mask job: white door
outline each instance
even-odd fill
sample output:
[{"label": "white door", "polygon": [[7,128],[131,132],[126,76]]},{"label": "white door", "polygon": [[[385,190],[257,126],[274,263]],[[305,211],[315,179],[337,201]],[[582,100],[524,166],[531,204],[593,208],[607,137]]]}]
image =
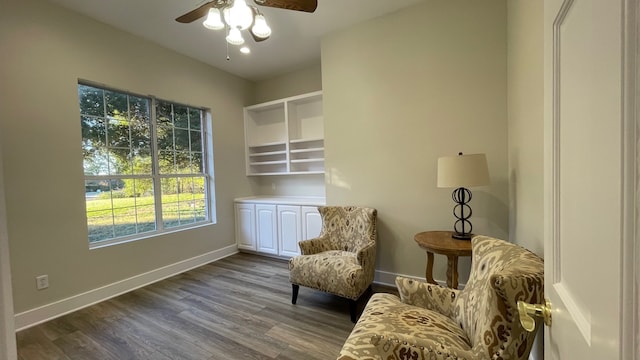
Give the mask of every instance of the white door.
[{"label": "white door", "polygon": [[629,334],[625,326],[625,301],[630,299],[624,288],[631,271],[623,250],[632,242],[628,229],[633,220],[632,211],[628,211],[628,199],[633,199],[633,185],[629,191],[628,181],[633,181],[633,160],[628,157],[629,116],[623,111],[626,81],[623,76],[625,56],[623,40],[625,0],[545,0],[545,230],[545,295],[552,304],[552,326],[545,329],[545,360],[632,359],[631,346],[626,340]]},{"label": "white door", "polygon": [[270,254],[278,254],[277,228],[276,205],[262,204],[255,204],[256,218],[257,251]]},{"label": "white door", "polygon": [[302,240],[312,239],[317,237],[320,233],[322,229],[322,219],[317,207],[313,206],[301,206],[302,218]]},{"label": "white door", "polygon": [[301,239],[301,206],[279,205],[277,206],[278,216],[279,253],[282,256],[294,257],[300,254],[298,243]]},{"label": "white door", "polygon": [[248,250],[256,250],[256,227],[255,208],[254,204],[246,204],[238,203],[240,204],[235,204],[236,240],[238,248]]}]

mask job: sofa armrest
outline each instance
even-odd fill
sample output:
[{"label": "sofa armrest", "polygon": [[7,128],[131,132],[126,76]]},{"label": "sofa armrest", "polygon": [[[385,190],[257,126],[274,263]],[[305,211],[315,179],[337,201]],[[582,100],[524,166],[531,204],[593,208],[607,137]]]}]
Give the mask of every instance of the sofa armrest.
[{"label": "sofa armrest", "polygon": [[419,360],[449,360],[453,359],[464,360],[478,359],[479,357],[470,350],[466,349],[446,347],[442,345],[438,338],[420,338],[407,334],[387,332],[371,336],[371,344],[374,345],[377,352],[381,359],[390,360],[402,360],[406,359]]},{"label": "sofa armrest", "polygon": [[331,250],[329,241],[328,236],[322,236],[311,239],[299,241],[298,244],[302,255],[309,255],[319,253],[325,251]]},{"label": "sofa armrest", "polygon": [[402,302],[408,304],[436,311],[446,316],[451,317],[460,290],[447,288],[437,285],[414,279],[398,276],[395,281]]}]

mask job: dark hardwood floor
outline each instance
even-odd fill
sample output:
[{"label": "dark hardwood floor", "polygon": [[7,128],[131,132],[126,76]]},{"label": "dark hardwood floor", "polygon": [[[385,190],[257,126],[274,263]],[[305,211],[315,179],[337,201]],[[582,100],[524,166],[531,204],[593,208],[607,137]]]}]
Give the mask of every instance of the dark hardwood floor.
[{"label": "dark hardwood floor", "polygon": [[[19,358],[23,360],[88,359],[110,360],[137,359],[191,359],[195,360],[212,359],[288,359],[292,360],[335,359],[353,326],[350,320],[348,300],[302,287],[296,305],[291,305],[291,286],[288,280],[288,270],[286,261],[256,255],[240,253],[28,329],[18,332],[17,337]],[[374,287],[374,291],[390,291],[385,288],[378,289]],[[361,301],[360,312],[366,301]]]}]

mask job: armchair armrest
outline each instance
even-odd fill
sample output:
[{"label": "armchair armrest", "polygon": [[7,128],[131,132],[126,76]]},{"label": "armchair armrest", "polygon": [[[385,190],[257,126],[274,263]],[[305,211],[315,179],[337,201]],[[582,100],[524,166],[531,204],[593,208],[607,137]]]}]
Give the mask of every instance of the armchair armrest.
[{"label": "armchair armrest", "polygon": [[447,288],[421,281],[400,276],[398,276],[395,281],[402,302],[408,304],[436,311],[451,318],[459,292],[458,290]]},{"label": "armchair armrest", "polygon": [[302,255],[309,255],[319,253],[325,251],[331,250],[329,241],[328,236],[324,235],[325,236],[321,235],[321,236],[311,239],[299,241],[298,244]]},{"label": "armchair armrest", "polygon": [[357,261],[361,266],[366,267],[369,265],[373,266],[375,262],[376,250],[376,243],[370,243],[370,244],[362,248],[357,251]]}]

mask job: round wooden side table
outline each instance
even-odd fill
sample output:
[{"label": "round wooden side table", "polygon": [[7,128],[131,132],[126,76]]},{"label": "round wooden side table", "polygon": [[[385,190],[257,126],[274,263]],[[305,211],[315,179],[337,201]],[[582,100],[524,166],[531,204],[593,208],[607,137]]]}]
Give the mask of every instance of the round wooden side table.
[{"label": "round wooden side table", "polygon": [[434,253],[447,256],[448,263],[447,266],[447,287],[457,289],[458,287],[458,257],[463,256],[472,256],[471,241],[467,240],[461,240],[452,238],[452,231],[427,231],[418,233],[414,237],[415,242],[427,252],[426,281],[435,285],[437,283],[433,278],[433,273]]}]

